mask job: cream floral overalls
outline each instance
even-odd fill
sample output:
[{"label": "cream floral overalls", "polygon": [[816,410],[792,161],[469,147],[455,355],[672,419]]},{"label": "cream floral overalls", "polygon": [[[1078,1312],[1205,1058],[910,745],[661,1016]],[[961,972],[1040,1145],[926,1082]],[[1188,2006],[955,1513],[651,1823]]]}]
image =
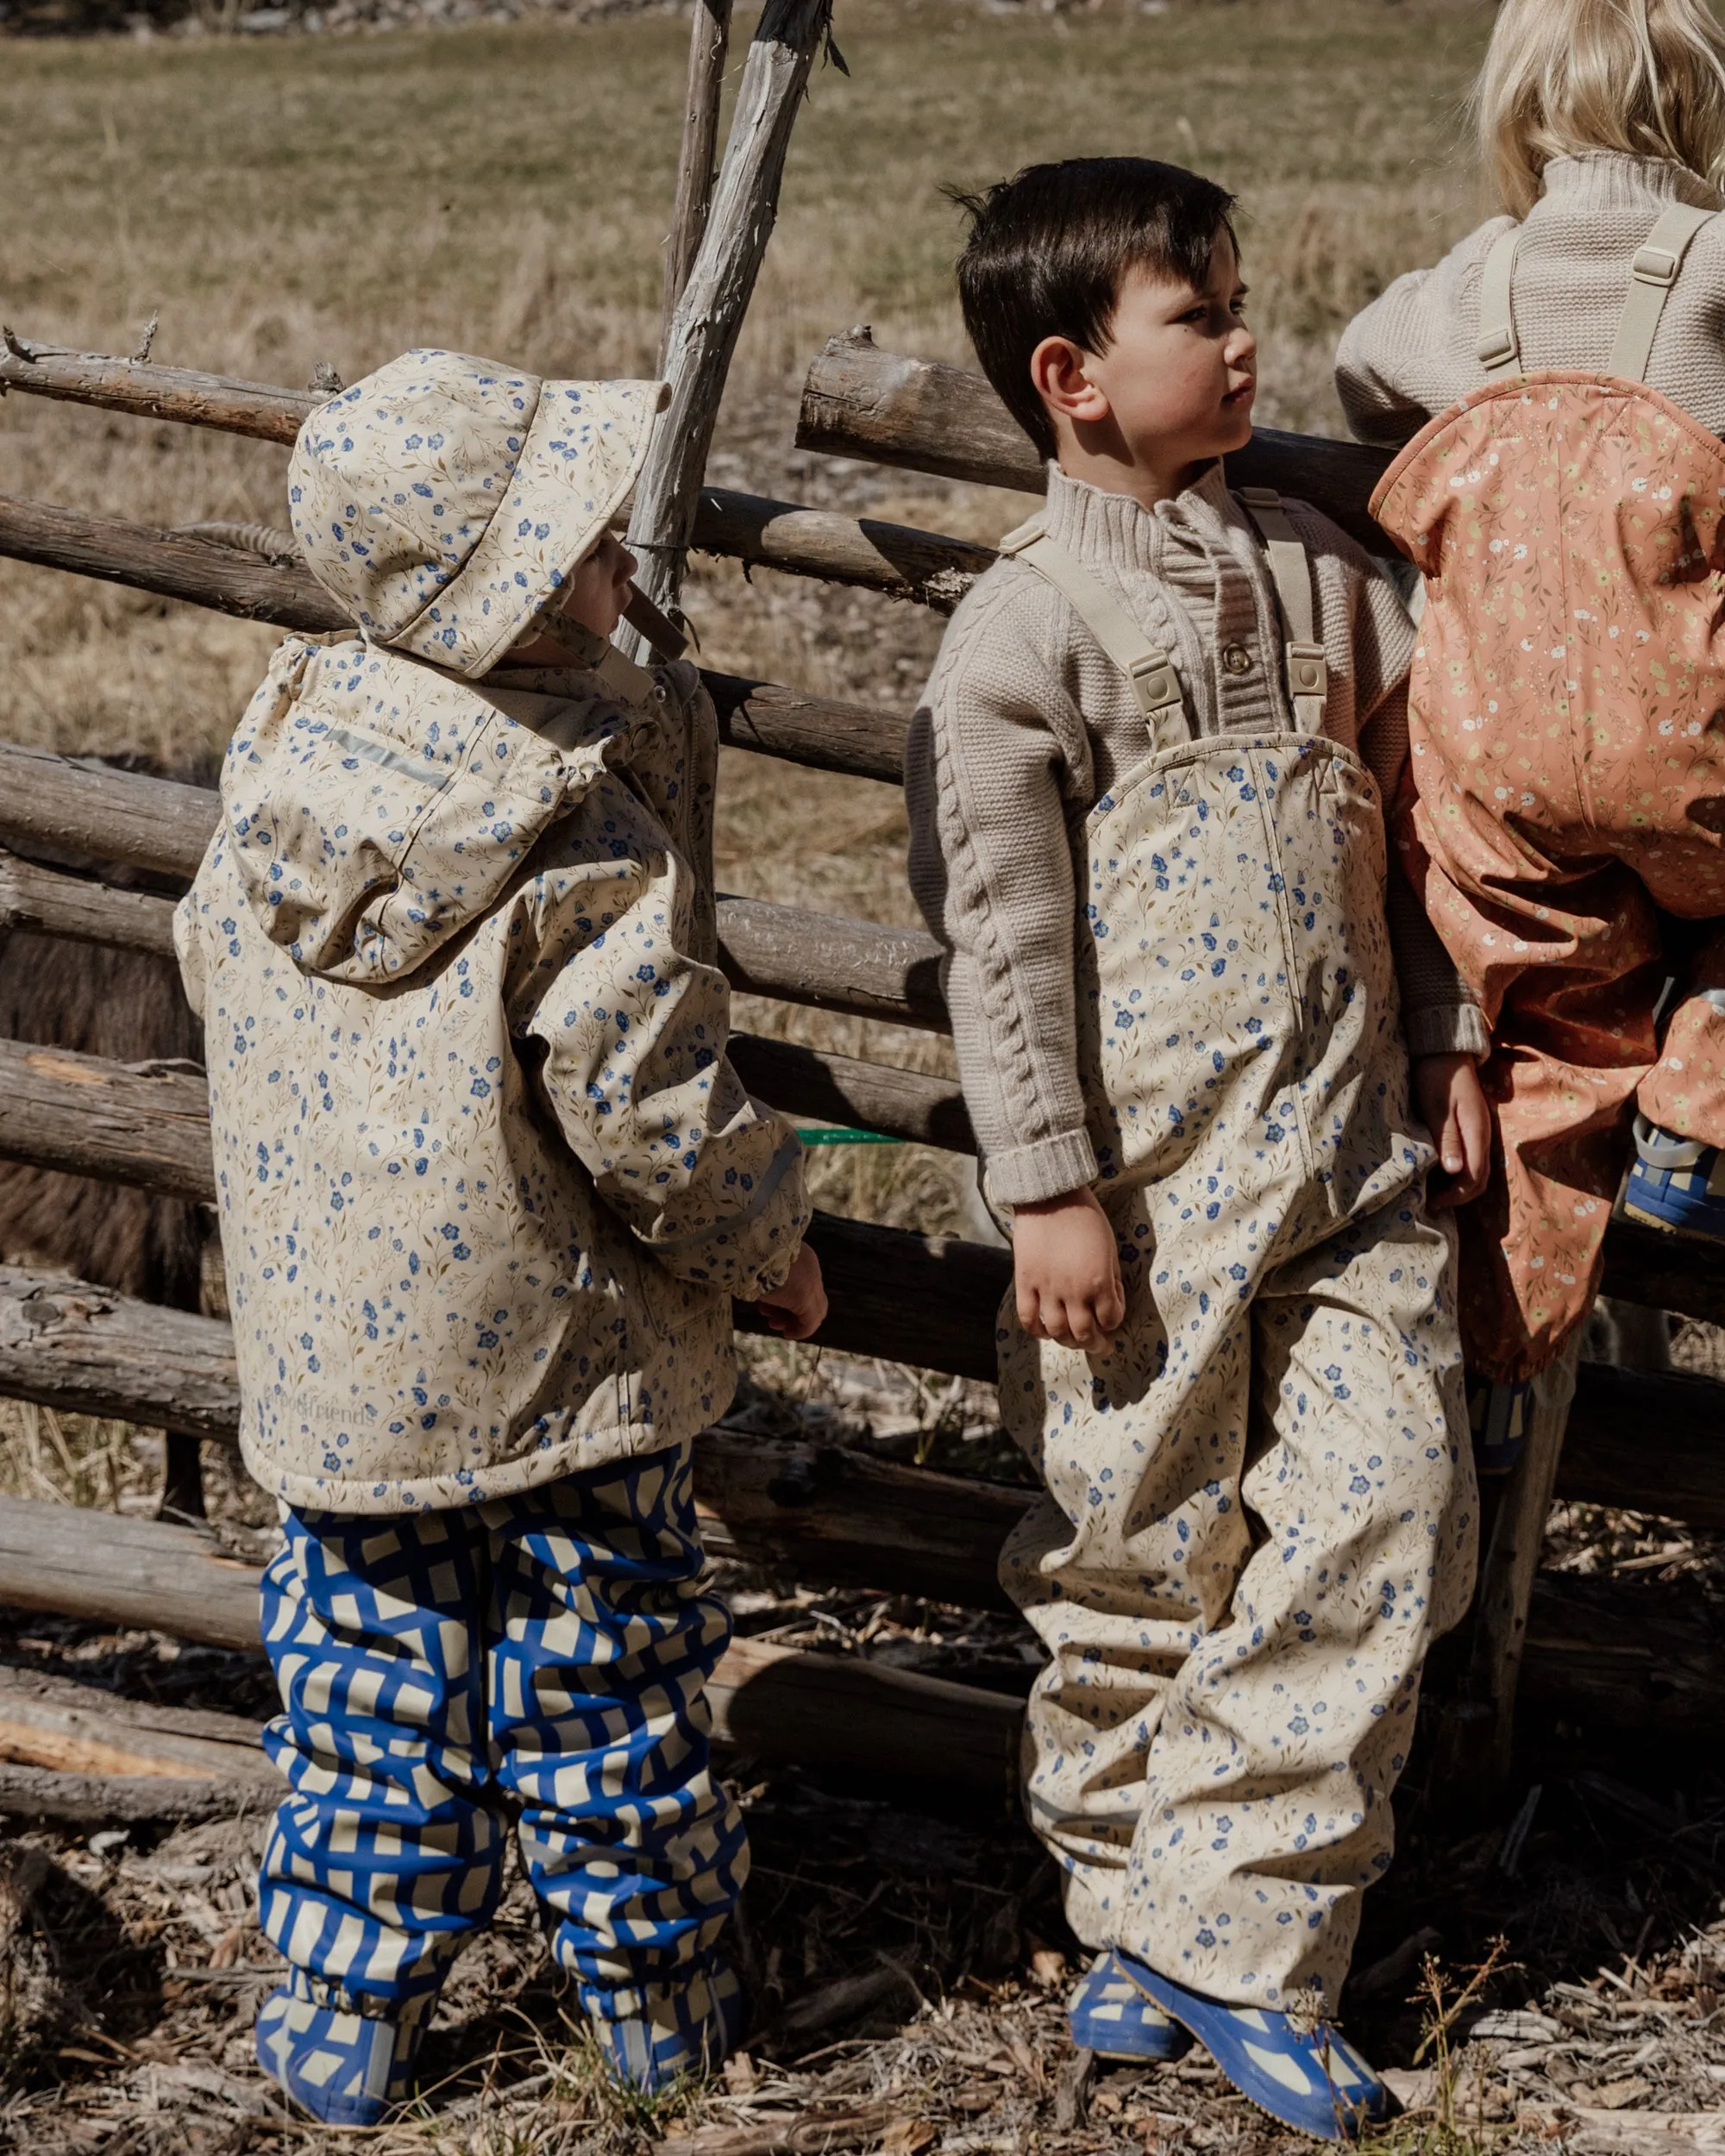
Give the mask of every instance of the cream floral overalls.
[{"label": "cream floral overalls", "polygon": [[1389,1861],[1389,1796],[1406,1759],[1426,1649],[1461,1614],[1471,1589],[1475,1531],[1448,1236],[1422,1209],[1431,1148],[1412,1120],[1383,897],[1386,844],[1375,784],[1353,752],[1322,734],[1327,679],[1308,561],[1276,496],[1242,494],[1268,548],[1285,628],[1290,730],[1190,739],[1176,671],[1103,586],[1033,521],[1002,544],[1057,586],[1132,685],[1153,745],[1147,761],[1094,807],[1084,830],[1088,877],[1077,942],[1079,1058],[1101,1200],[1118,1236],[1128,1317],[1110,1353],[1095,1357],[1028,1338],[1007,1295],[1000,1322],[1001,1415],[1040,1470],[1048,1493],[1003,1554],[1002,1581],[1051,1652],[1028,1712],[1024,1773],[1032,1823],[1068,1871],[1067,1914],[1088,1945],[1120,1945],[1168,1975],[1229,2003],[1279,2006],[1308,1986],[1335,2005],[1358,1925],[1359,1892]]}]

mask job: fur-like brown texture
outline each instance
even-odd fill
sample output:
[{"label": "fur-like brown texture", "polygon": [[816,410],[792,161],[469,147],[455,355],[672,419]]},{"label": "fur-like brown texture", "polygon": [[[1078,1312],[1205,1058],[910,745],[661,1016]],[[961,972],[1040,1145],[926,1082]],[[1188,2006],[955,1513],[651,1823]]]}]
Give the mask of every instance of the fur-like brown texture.
[{"label": "fur-like brown texture", "polygon": [[[198,1308],[206,1217],[198,1206],[92,1180],[0,1162],[0,1257],[9,1263],[46,1266],[159,1303]],[[201,1030],[187,1009],[172,962],[138,954],[81,946],[29,933],[11,933],[0,939],[0,1035],[126,1062],[202,1058]]]}]

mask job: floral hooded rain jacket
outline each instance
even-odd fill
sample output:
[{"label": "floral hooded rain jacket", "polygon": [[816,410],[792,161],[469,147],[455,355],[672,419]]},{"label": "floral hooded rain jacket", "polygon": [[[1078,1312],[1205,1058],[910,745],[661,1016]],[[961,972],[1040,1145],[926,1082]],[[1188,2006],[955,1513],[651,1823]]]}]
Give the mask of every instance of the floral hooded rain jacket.
[{"label": "floral hooded rain jacket", "polygon": [[176,922],[183,975],[205,1027],[221,1219],[243,1401],[243,1454],[254,1477],[295,1507],[380,1514],[476,1502],[685,1438],[727,1405],[734,1386],[730,1304],[782,1282],[809,1216],[796,1135],[751,1101],[725,1059],[728,1018],[702,842],[714,758],[712,710],[693,668],[630,669],[595,638],[568,669],[488,671],[549,602],[633,483],[659,403],[658,385],[547,383],[454,354],[410,353],[309,418],[291,473],[294,524],[314,573],[366,624],[364,635],[285,640],[232,739],[223,776],[223,820]]}]

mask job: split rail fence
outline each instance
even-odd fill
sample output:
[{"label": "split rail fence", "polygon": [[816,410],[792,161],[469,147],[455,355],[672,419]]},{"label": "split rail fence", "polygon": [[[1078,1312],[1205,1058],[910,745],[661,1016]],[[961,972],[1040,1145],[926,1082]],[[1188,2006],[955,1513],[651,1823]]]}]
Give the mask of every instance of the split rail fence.
[{"label": "split rail fence", "polygon": [[[1540,1537],[1551,1494],[1725,1528],[1725,1384],[1584,1366],[1565,1441],[1534,1448],[1496,1511],[1471,1651],[1452,1705],[1453,1739],[1486,1776],[1505,1761],[1516,1683],[1547,1715],[1634,1739],[1699,1739],[1721,1726],[1725,1677],[1710,1624],[1611,1583],[1537,1573]],[[862,1585],[976,1608],[1000,1605],[994,1557],[1027,1494],[816,1445],[712,1431],[697,1443],[698,1497],[714,1551],[788,1569],[806,1583]],[[43,853],[188,881],[217,819],[212,792],[0,744],[0,926],[146,953],[170,954],[172,899],[42,865]],[[864,1661],[740,1640],[724,1660],[714,1695],[720,1738],[754,1754],[921,1777],[1004,1800],[1016,1769],[1016,1699]],[[0,1266],[0,1395],[161,1428],[184,1442],[233,1445],[239,1407],[229,1326],[59,1277]],[[0,1676],[0,1810],[74,1820],[193,1812],[266,1783],[252,1727],[235,1717],[139,1707],[17,1673]],[[255,1649],[256,1573],[201,1529],[16,1500],[0,1501],[0,1602]],[[205,1203],[215,1197],[204,1078],[0,1039],[0,1157]],[[800,446],[991,486],[1039,491],[1037,455],[980,377],[881,351],[860,330],[832,340],[810,369],[797,436]],[[304,631],[348,626],[282,535],[235,526],[169,530],[0,496],[0,554]],[[832,1298],[821,1343],[937,1371],[993,1379],[996,1315],[1010,1271],[1001,1250],[822,1215],[812,1231]],[[723,966],[739,991],[897,1025],[944,1030],[938,948],[927,935],[736,897],[719,903]],[[949,611],[993,556],[956,537],[704,487],[693,513],[693,545],[715,555]],[[0,388],[288,443],[318,398],[265,385],[28,344],[6,333]],[[963,1154],[975,1149],[958,1087],[945,1079],[744,1034],[733,1053],[747,1084],[781,1109]],[[725,743],[813,768],[897,784],[909,715],[710,672]],[[1383,459],[1352,445],[1264,431],[1233,467],[1237,479],[1305,496],[1382,553],[1364,507]],[[1621,1224],[1609,1234],[1606,1290],[1631,1302],[1725,1324],[1725,1255]]]}]

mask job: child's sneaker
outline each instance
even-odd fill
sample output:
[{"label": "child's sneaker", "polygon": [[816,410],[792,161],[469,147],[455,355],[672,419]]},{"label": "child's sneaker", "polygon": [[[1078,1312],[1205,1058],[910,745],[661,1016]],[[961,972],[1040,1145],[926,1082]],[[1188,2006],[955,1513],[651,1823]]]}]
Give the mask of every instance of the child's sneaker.
[{"label": "child's sneaker", "polygon": [[1530,1381],[1515,1384],[1471,1376],[1467,1385],[1467,1404],[1477,1471],[1483,1476],[1505,1476],[1516,1465],[1525,1447],[1527,1424],[1533,1391]]},{"label": "child's sneaker", "polygon": [[741,2040],[744,2017],[742,1989],[734,1970],[722,1963],[678,1989],[649,1993],[643,2013],[617,2020],[595,2013],[593,2025],[607,2065],[618,2081],[651,2096],[683,2077],[713,2071]]},{"label": "child's sneaker", "polygon": [[1191,2048],[1190,2034],[1135,1985],[1112,1951],[1104,1951],[1073,1991],[1068,2007],[1070,2032],[1075,2046],[1107,2059],[1141,2062],[1173,2062]]},{"label": "child's sneaker", "polygon": [[337,2126],[372,2127],[381,2123],[411,2095],[415,2062],[435,1999],[430,1993],[403,2002],[391,2018],[374,2017],[315,2004],[282,1986],[269,1995],[259,2009],[255,2028],[256,2056],[264,2072],[277,2082],[293,2103],[318,2121]]},{"label": "child's sneaker", "polygon": [[1670,1232],[1701,1238],[1725,1239],[1725,1174],[1721,1149],[1686,1139],[1637,1115],[1634,1123],[1636,1156],[1628,1173],[1621,1208],[1626,1217]]},{"label": "child's sneaker", "polygon": [[1389,2091],[1377,2073],[1328,2022],[1300,2026],[1290,2015],[1273,2009],[1225,2006],[1158,1974],[1137,1959],[1120,1954],[1116,1959],[1135,1984],[1194,2035],[1238,2090],[1268,2115],[1314,2139],[1353,2140],[1365,2124],[1383,2120],[1390,2109]]}]

